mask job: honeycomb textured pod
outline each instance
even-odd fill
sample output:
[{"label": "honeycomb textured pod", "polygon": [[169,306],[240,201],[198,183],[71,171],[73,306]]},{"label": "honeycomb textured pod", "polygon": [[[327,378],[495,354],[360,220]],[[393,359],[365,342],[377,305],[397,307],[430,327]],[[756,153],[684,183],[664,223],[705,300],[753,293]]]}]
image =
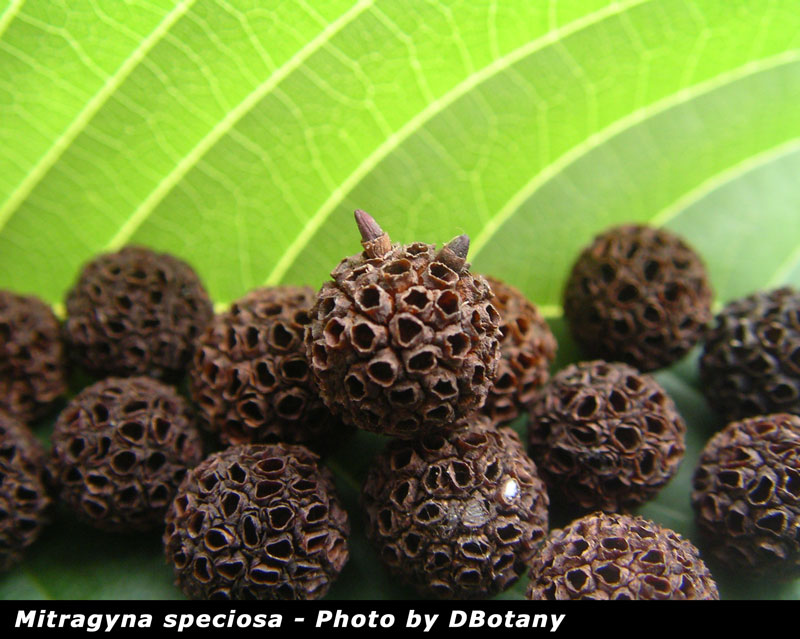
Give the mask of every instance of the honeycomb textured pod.
[{"label": "honeycomb textured pod", "polygon": [[413,586],[422,594],[443,598],[474,599],[492,596],[510,587],[523,573],[547,532],[548,522],[548,499],[544,484],[514,431],[494,428],[485,416],[477,416],[468,429],[444,435],[433,434],[416,441],[394,440],[373,462],[364,485],[362,499],[367,521],[367,533],[384,563],[392,573]]},{"label": "honeycomb textured pod", "polygon": [[526,411],[537,391],[549,378],[549,367],[556,355],[557,344],[552,332],[536,306],[525,298],[522,293],[510,285],[491,277],[486,277],[494,294],[492,302],[501,316],[500,331],[500,349],[501,355],[495,380],[483,409],[495,425],[504,425],[516,419],[522,411]]},{"label": "honeycomb textured pod", "polygon": [[313,385],[307,361],[304,340],[305,328],[310,321],[309,312],[316,299],[311,289],[296,287],[257,288],[231,306],[229,311],[216,316],[200,339],[190,372],[192,397],[197,405],[200,425],[217,434],[225,444],[285,441],[291,443],[320,443],[330,437],[338,422],[320,399]]},{"label": "honeycomb textured pod", "polygon": [[705,536],[712,555],[739,572],[744,568],[755,574],[767,573],[789,577],[800,577],[800,418],[786,413],[751,418],[730,424],[711,439],[704,449],[695,471],[692,498],[698,526]]},{"label": "honeycomb textured pod", "polygon": [[499,354],[499,315],[491,302],[492,293],[484,277],[471,274],[465,261],[469,242],[465,235],[457,237],[438,251],[430,244],[391,245],[388,237],[364,212],[357,212],[365,252],[342,261],[321,289],[306,336],[309,359],[324,402],[346,423],[371,431],[408,439],[433,431],[447,429],[483,406],[497,369]]},{"label": "honeycomb textured pod", "polygon": [[64,332],[69,343],[71,357],[97,377],[146,375],[172,381],[183,375],[194,353],[194,343],[213,316],[213,309],[207,294],[195,272],[188,264],[168,254],[159,254],[143,247],[127,247],[118,252],[100,256],[87,264],[83,269],[76,285],[68,294],[66,301],[67,318]]},{"label": "honeycomb textured pod", "polygon": [[627,511],[653,498],[675,473],[684,454],[686,426],[670,397],[654,379],[625,364],[596,361],[572,365],[562,370],[544,387],[531,407],[529,425],[529,451],[549,489],[560,491],[568,501],[586,510]]},{"label": "honeycomb textured pod", "polygon": [[700,362],[701,380],[705,395],[714,409],[731,421],[746,417],[783,412],[800,414],[800,292],[790,288],[758,293],[727,305],[716,317],[715,324],[709,333]]},{"label": "honeycomb textured pod", "polygon": [[147,377],[110,378],[88,387],[72,400],[58,418],[52,437],[52,469],[60,488],[60,496],[83,520],[100,529],[121,532],[156,528],[163,523],[164,514],[187,470],[202,460],[202,445],[187,403],[170,387]]},{"label": "honeycomb textured pod", "polygon": [[284,444],[251,444],[232,447],[209,457],[186,477],[167,515],[164,541],[168,562],[173,565],[177,584],[188,597],[196,599],[316,599],[325,595],[348,559],[349,520],[336,495],[331,474],[318,466],[318,457],[304,446]]},{"label": "honeycomb textured pod", "polygon": [[677,236],[665,230],[641,226],[629,225],[613,228],[598,236],[580,255],[573,267],[565,290],[564,301],[565,316],[574,336],[589,357],[625,362],[643,371],[656,370],[677,361],[697,343],[711,318],[712,292],[704,264],[696,252]]},{"label": "honeycomb textured pod", "polygon": [[47,480],[44,449],[28,428],[15,418],[0,411],[0,571],[7,570],[21,559],[24,552],[37,538],[47,522],[47,510],[50,504],[50,499],[47,493]]},{"label": "honeycomb textured pod", "polygon": [[530,574],[531,580],[527,594],[528,599],[542,600],[606,599],[629,600],[719,600],[718,588],[695,547],[676,533],[644,518],[620,514],[595,513],[576,520],[564,529],[554,530],[532,562]]},{"label": "honeycomb textured pod", "polygon": [[51,309],[36,297],[19,295],[6,291],[0,291],[0,408],[24,422],[29,422],[46,414],[52,403],[66,392],[65,358],[61,337],[61,328]]}]

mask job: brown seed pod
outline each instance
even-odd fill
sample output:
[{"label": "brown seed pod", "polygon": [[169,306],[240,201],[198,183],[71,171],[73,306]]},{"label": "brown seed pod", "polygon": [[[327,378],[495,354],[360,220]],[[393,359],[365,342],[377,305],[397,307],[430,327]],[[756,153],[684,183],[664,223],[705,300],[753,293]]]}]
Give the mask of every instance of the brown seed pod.
[{"label": "brown seed pod", "polygon": [[195,341],[213,316],[213,309],[207,294],[195,272],[188,264],[170,255],[156,253],[144,247],[127,247],[117,252],[100,256],[85,265],[75,286],[68,294],[66,301],[67,316],[65,333],[74,359],[91,373],[99,377],[144,375],[173,381],[183,375],[193,355]]},{"label": "brown seed pod", "polygon": [[110,378],[88,387],[72,400],[58,418],[52,436],[52,469],[60,488],[60,496],[83,520],[100,529],[119,532],[152,529],[162,524],[165,512],[187,470],[202,460],[202,445],[187,403],[170,387],[147,377]]},{"label": "brown seed pod", "polygon": [[393,245],[369,215],[357,210],[356,217],[363,239],[364,253],[343,260],[332,273],[333,280],[321,288],[306,338],[309,360],[323,400],[343,421],[367,430],[404,438],[416,437],[428,432],[448,429],[483,405],[494,377],[499,356],[499,315],[491,303],[491,291],[484,278],[470,273],[466,261],[469,239],[460,235],[438,251],[430,244]]},{"label": "brown seed pod", "polygon": [[7,291],[0,291],[0,408],[24,422],[29,422],[46,414],[54,401],[66,392],[65,358],[61,338],[61,329],[58,321],[49,307],[35,297],[18,295]]},{"label": "brown seed pod", "polygon": [[701,380],[704,392],[712,407],[730,421],[746,417],[781,412],[800,414],[800,293],[789,287],[765,292],[760,292],[728,304],[716,317],[715,324],[709,332],[700,361]]},{"label": "brown seed pod", "polygon": [[525,411],[535,396],[536,390],[548,380],[550,363],[555,359],[557,346],[556,341],[548,325],[535,305],[526,299],[520,291],[501,281],[487,276],[493,295],[492,303],[500,315],[500,343],[501,355],[496,376],[483,410],[496,426],[503,425],[512,421]]},{"label": "brown seed pod", "polygon": [[187,475],[167,515],[164,542],[168,562],[173,565],[177,584],[188,597],[196,599],[316,599],[325,595],[348,559],[349,520],[337,497],[330,472],[318,466],[319,458],[304,446],[283,444],[262,445],[251,444],[233,447],[212,455]]},{"label": "brown seed pod", "polygon": [[423,594],[443,598],[474,599],[492,596],[510,587],[521,575],[547,533],[548,519],[548,496],[534,464],[526,454],[514,430],[493,428],[486,417],[478,415],[467,429],[446,434],[433,434],[415,441],[395,440],[373,462],[363,488],[362,499],[367,521],[367,533],[389,570]]},{"label": "brown seed pod", "polygon": [[621,514],[594,513],[572,522],[567,528],[553,531],[531,564],[531,581],[527,594],[527,599],[538,600],[608,599],[647,600],[719,600],[718,589],[696,548],[676,533],[644,518]]},{"label": "brown seed pod", "polygon": [[708,442],[702,453],[694,475],[692,502],[699,528],[704,533],[710,550],[717,559],[740,572],[743,567],[754,575],[766,573],[788,577],[800,577],[800,417],[787,414],[773,414],[731,423]]},{"label": "brown seed pod", "polygon": [[37,538],[47,522],[46,513],[51,501],[47,493],[47,477],[45,469],[45,453],[42,446],[26,426],[10,415],[0,412],[0,571],[7,570],[21,559],[24,552]]},{"label": "brown seed pod", "polygon": [[199,341],[193,364],[189,371],[192,395],[197,407],[201,426],[217,434],[225,444],[285,441],[291,443],[319,443],[329,438],[339,423],[321,401],[313,385],[306,357],[304,333],[315,298],[312,289],[288,286],[256,289],[232,305],[230,310],[215,317]]},{"label": "brown seed pod", "polygon": [[573,267],[564,293],[564,313],[573,335],[589,357],[625,362],[643,371],[650,371],[669,365],[682,357],[697,343],[711,318],[712,293],[705,267],[699,256],[682,239],[668,231],[645,226],[627,225],[613,228],[598,236],[580,255]]},{"label": "brown seed pod", "polygon": [[587,510],[600,509],[607,512],[627,511],[653,498],[675,473],[685,451],[685,425],[672,400],[654,379],[625,364],[596,361],[572,365],[557,373],[542,390],[531,407],[529,425],[529,451],[549,489],[560,491],[569,502]]}]

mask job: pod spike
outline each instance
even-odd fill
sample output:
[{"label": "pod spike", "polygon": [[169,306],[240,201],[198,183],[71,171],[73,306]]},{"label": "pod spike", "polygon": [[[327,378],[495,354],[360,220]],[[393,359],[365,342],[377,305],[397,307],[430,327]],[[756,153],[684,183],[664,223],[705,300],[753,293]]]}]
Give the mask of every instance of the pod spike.
[{"label": "pod spike", "polygon": [[391,248],[391,241],[389,237],[371,215],[359,209],[354,212],[355,220],[362,238],[362,245],[366,253],[369,258],[378,258],[388,253]]}]

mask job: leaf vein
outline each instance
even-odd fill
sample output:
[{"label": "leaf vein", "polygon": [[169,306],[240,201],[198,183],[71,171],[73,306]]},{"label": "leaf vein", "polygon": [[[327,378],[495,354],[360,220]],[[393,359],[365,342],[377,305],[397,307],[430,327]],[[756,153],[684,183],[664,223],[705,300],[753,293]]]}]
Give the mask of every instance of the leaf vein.
[{"label": "leaf vein", "polygon": [[510,198],[481,230],[471,245],[471,259],[474,260],[503,224],[511,218],[542,186],[562,173],[569,166],[618,135],[648,119],[743,78],[797,62],[800,58],[800,51],[791,50],[776,55],[746,64],[715,76],[694,86],[685,88],[647,106],[631,112],[591,135],[547,165]]},{"label": "leaf vein", "polygon": [[314,53],[330,40],[333,35],[347,25],[372,4],[375,0],[359,0],[359,2],[326,27],[242,100],[195,145],[158,184],[132,213],[106,245],[106,250],[115,250],[124,245],[164,198],[178,183],[201,159],[210,148],[234,127],[254,106],[277,86],[290,74],[297,69]]},{"label": "leaf vein", "polygon": [[10,218],[74,140],[87,126],[92,118],[153,47],[160,41],[172,26],[191,6],[195,0],[184,0],[171,10],[157,26],[108,79],[53,144],[41,157],[23,180],[0,207],[0,232],[4,227]]},{"label": "leaf vein", "polygon": [[467,77],[460,83],[432,102],[394,133],[390,135],[352,171],[330,195],[302,228],[265,279],[264,285],[274,285],[279,283],[294,262],[335,208],[346,196],[377,164],[394,151],[413,133],[421,129],[422,125],[443,111],[461,97],[486,80],[504,71],[520,60],[573,34],[651,0],[626,0],[585,15],[580,18],[555,29],[519,47]]}]

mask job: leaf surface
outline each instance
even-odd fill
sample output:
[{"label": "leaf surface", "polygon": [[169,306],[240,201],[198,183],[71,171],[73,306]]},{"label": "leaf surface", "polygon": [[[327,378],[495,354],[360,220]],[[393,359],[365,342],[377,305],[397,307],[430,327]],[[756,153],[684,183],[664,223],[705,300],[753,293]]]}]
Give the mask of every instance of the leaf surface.
[{"label": "leaf surface", "polygon": [[[257,285],[287,283],[321,285],[337,261],[360,250],[351,215],[354,207],[371,211],[396,241],[442,242],[468,232],[474,269],[503,278],[529,295],[551,318],[560,340],[559,366],[581,357],[560,321],[561,292],[572,260],[593,235],[615,223],[638,221],[665,226],[685,236],[706,259],[719,304],[765,287],[800,283],[800,16],[796,1],[556,0],[545,2],[337,0],[266,5],[256,0],[160,0],[43,2],[10,0],[0,7],[0,287],[36,293],[59,308],[82,263],[101,252],[136,242],[174,253],[195,265],[217,304],[225,305]],[[0,578],[0,597],[178,597],[157,536],[129,539],[95,534],[61,513],[21,566]],[[384,573],[359,529],[358,488],[371,457],[385,443],[362,433],[329,460],[355,526],[351,560],[331,597],[414,597]],[[704,442],[720,425],[697,389],[696,354],[658,376],[690,423],[689,452],[678,476],[643,513],[694,538],[689,499],[692,470]],[[798,598],[800,584],[757,584],[729,576],[721,580],[723,596]],[[503,596],[522,597],[525,580]]]}]

